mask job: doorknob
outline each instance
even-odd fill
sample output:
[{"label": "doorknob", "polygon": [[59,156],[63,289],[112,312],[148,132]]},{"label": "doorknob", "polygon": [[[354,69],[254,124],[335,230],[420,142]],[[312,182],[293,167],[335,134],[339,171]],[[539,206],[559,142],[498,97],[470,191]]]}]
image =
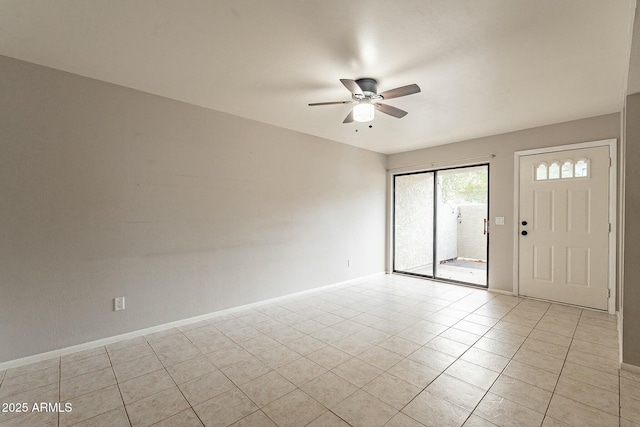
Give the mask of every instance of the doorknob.
[{"label": "doorknob", "polygon": [[522,230],[524,231],[521,231],[521,233],[524,237],[525,236],[528,234],[526,230]]}]

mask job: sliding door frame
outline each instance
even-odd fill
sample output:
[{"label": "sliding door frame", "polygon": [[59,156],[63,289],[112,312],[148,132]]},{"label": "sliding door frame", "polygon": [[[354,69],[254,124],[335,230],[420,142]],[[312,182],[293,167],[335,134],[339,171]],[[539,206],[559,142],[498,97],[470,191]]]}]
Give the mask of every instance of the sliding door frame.
[{"label": "sliding door frame", "polygon": [[[482,163],[477,163],[453,166],[409,171],[388,172],[389,203],[388,230],[387,273],[400,274],[432,280],[484,288],[489,288],[489,257],[490,215],[490,162],[484,162]],[[451,170],[464,169],[485,166],[487,169],[487,206],[486,271],[485,284],[482,285],[450,279],[440,278],[436,276],[437,252],[437,237],[438,197],[437,193],[438,177],[438,172]],[[423,274],[397,271],[395,267],[395,245],[396,241],[395,224],[396,214],[395,209],[396,205],[395,201],[396,189],[396,177],[421,174],[433,173],[433,233],[432,250],[432,276]]]}]

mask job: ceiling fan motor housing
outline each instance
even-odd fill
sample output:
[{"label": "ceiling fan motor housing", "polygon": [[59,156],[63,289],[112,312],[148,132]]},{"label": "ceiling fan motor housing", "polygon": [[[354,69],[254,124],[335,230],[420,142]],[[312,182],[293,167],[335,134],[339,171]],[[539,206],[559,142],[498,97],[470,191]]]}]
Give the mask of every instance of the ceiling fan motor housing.
[{"label": "ceiling fan motor housing", "polygon": [[[375,100],[383,98],[377,95],[377,80],[370,78],[362,78],[355,81],[361,89],[364,94],[364,98],[372,99]],[[362,99],[361,97],[355,98],[355,95],[353,99]]]}]

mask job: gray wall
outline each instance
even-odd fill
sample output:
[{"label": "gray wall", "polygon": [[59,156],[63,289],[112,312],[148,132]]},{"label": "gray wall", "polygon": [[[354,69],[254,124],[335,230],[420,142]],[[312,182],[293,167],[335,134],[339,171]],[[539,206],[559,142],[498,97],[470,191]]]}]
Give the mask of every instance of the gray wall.
[{"label": "gray wall", "polygon": [[[386,157],[376,153],[0,56],[0,362],[44,352],[383,271],[384,253]],[[112,311],[112,298],[125,295],[128,309],[120,313]]]},{"label": "gray wall", "polygon": [[631,48],[629,71],[627,86],[627,96],[625,100],[625,114],[623,122],[623,167],[624,181],[625,207],[623,220],[624,224],[624,238],[622,245],[624,288],[622,313],[623,315],[622,362],[640,367],[640,266],[638,262],[640,255],[640,248],[638,244],[640,236],[640,170],[638,166],[640,161],[640,8],[636,8]]},{"label": "gray wall", "polygon": [[[620,138],[620,113],[607,115],[519,131],[409,152],[389,155],[388,164],[391,171],[421,165],[429,168],[433,163],[435,168],[468,162],[469,158],[488,156],[495,153],[496,158],[482,158],[476,163],[490,163],[490,202],[489,270],[489,289],[511,291],[513,287],[513,263],[514,159],[514,151],[614,138]],[[495,216],[505,216],[505,226],[494,225]]]},{"label": "gray wall", "polygon": [[458,221],[459,207],[452,202],[444,204],[440,202],[437,207],[437,223],[438,229],[436,234],[437,244],[437,261],[450,260],[454,259],[460,256],[458,243],[459,237],[458,235],[459,225]]},{"label": "gray wall", "polygon": [[640,169],[638,165],[640,161],[640,93],[632,95],[626,97],[626,147],[625,160],[626,164],[625,173],[625,217],[624,240],[624,286],[623,309],[623,347],[622,362],[640,367],[640,264],[638,260],[640,256],[640,226],[639,222],[640,202]]},{"label": "gray wall", "polygon": [[487,254],[487,241],[484,232],[484,224],[483,220],[487,219],[488,204],[468,204],[458,206],[461,222],[457,224],[457,240],[458,256],[462,258],[467,258],[479,260],[486,260]]}]

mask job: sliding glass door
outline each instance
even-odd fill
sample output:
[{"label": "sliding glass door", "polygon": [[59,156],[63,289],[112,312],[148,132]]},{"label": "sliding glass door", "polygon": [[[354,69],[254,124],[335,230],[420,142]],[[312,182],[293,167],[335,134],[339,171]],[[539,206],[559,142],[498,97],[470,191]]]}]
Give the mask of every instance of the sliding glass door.
[{"label": "sliding glass door", "polygon": [[394,245],[393,270],[396,272],[451,281],[487,286],[488,240],[488,165],[476,166],[407,174],[394,176]]},{"label": "sliding glass door", "polygon": [[433,242],[434,230],[433,226],[434,208],[433,202],[434,196],[434,173],[422,173],[418,174],[404,175],[395,177],[394,239],[395,243],[394,256],[394,271],[398,271],[423,275],[432,275],[433,267]]}]

